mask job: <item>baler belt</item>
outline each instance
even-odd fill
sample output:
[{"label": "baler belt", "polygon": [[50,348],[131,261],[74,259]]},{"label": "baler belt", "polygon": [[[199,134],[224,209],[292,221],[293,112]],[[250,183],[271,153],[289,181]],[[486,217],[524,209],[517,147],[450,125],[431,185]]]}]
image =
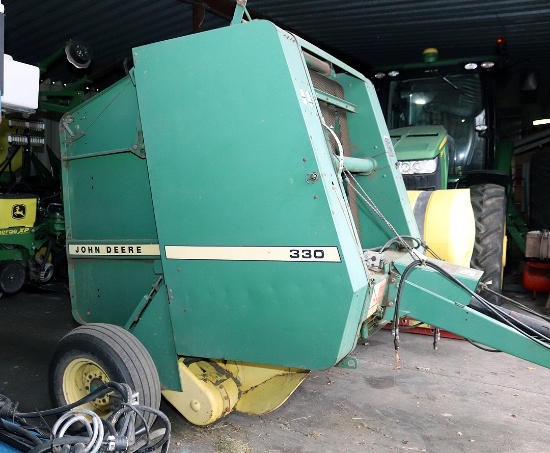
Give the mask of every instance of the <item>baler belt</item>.
[{"label": "baler belt", "polygon": [[[319,105],[325,122],[328,127],[332,128],[339,138],[344,152],[344,156],[351,157],[351,144],[348,127],[346,111],[319,99]],[[344,89],[339,83],[324,76],[310,69],[309,73],[315,88],[338,98],[344,99]],[[356,190],[348,190],[348,200],[360,242],[361,240],[361,234],[359,218],[357,194]],[[329,141],[332,150],[336,149],[336,141],[330,134]],[[355,182],[349,181],[348,184],[355,185]]]}]

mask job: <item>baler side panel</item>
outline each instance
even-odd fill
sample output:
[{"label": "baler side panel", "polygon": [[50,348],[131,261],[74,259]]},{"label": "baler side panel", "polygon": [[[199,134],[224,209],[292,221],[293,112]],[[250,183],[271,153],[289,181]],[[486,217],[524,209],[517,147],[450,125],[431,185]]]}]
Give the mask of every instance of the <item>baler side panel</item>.
[{"label": "baler side panel", "polygon": [[[148,174],[143,152],[141,131],[135,86],[128,76],[63,117],[61,130],[64,200],[67,235],[69,278],[73,316],[79,323],[102,322],[125,326],[134,311],[160,277],[153,261],[160,259]],[[175,389],[180,387],[176,357],[170,321],[162,309],[168,312],[166,290],[145,309],[133,330],[152,355],[164,386]]]},{"label": "baler side panel", "polygon": [[130,77],[125,77],[107,89],[94,96],[74,110],[64,116],[61,123],[62,141],[62,158],[73,158],[91,156],[101,153],[131,150],[133,144],[140,140],[138,127],[137,105],[135,88]]},{"label": "baler side panel", "polygon": [[157,240],[151,195],[145,159],[135,154],[140,148],[141,136],[136,91],[129,76],[87,101],[75,111],[64,116],[62,123],[62,148],[61,155],[64,168],[63,175],[67,234],[69,239],[141,239]]},{"label": "baler side panel", "polygon": [[145,160],[141,159],[129,152],[65,161],[65,165],[71,166],[67,190],[71,192],[68,201],[69,207],[74,207],[73,214],[67,221],[67,226],[69,239],[80,240],[91,239],[95,241],[144,240],[154,244],[157,240],[151,197]]},{"label": "baler side panel", "polygon": [[[353,347],[367,284],[366,275],[350,268],[363,265],[346,217],[350,212],[337,184],[314,99],[310,102],[298,87],[306,86],[311,97],[313,90],[297,43],[263,20],[134,49],[135,74],[164,272],[171,297],[171,312],[178,354],[314,369],[330,367]],[[177,258],[181,246],[197,246],[200,253],[220,253],[229,246],[250,252],[250,247],[277,247],[321,254],[336,246],[340,262],[288,260],[263,261],[253,255],[239,260]],[[175,247],[177,255],[166,256],[165,247]],[[320,176],[316,182],[307,181],[312,172]]]},{"label": "baler side panel", "polygon": [[[352,156],[360,158],[369,157],[374,159],[377,164],[376,170],[369,176],[355,175],[356,179],[376,205],[395,228],[400,235],[411,235],[415,237],[419,237],[418,229],[410,206],[401,174],[397,168],[397,162],[387,127],[384,120],[374,87],[370,81],[362,81],[347,74],[339,74],[338,79],[344,89],[346,100],[358,105],[357,113],[347,115],[351,144]],[[379,246],[396,236],[362,199],[359,199],[360,224],[363,248],[370,248]]]},{"label": "baler side panel", "polygon": [[[359,327],[358,320],[362,320],[362,311],[369,311],[365,304],[365,300],[367,296],[368,286],[365,279],[369,277],[362,260],[361,244],[343,186],[339,184],[334,169],[334,152],[327,144],[330,140],[326,141],[329,135],[328,130],[319,129],[319,120],[323,114],[318,102],[310,102],[307,94],[314,85],[302,53],[302,49],[297,49],[303,40],[296,41],[296,36],[279,28],[278,31],[286,61],[289,68],[304,68],[303,75],[299,78],[294,75],[294,86],[297,98],[302,100],[301,106],[303,113],[303,120],[308,130],[317,132],[308,134],[320,173],[325,176],[320,180],[325,186],[325,191],[333,195],[326,198],[332,213],[335,225],[342,252],[354,293],[354,299],[349,311],[342,336],[346,340],[341,342],[337,357],[341,359],[351,352],[357,342]],[[330,119],[324,118],[325,124]],[[306,93],[305,101],[302,93]]]}]

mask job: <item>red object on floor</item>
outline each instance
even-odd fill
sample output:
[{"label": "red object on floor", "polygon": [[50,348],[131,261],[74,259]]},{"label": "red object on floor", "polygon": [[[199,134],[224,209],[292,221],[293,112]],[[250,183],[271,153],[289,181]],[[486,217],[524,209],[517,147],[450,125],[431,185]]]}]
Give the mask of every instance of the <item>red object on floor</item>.
[{"label": "red object on floor", "polygon": [[533,298],[536,298],[537,292],[550,293],[550,263],[544,263],[532,261],[528,261],[523,273],[522,278],[523,285],[526,290],[533,292]]},{"label": "red object on floor", "polygon": [[[417,327],[416,325],[420,322],[412,318],[400,318],[399,322],[399,326],[404,327],[403,329],[400,329],[400,333],[413,333],[432,336],[434,335],[435,328],[434,327],[424,323],[420,323]],[[447,338],[463,340],[464,338],[450,332],[440,329],[440,336],[443,338]],[[392,327],[391,323],[385,326],[384,329],[391,329]],[[416,327],[409,327],[414,326]]]}]

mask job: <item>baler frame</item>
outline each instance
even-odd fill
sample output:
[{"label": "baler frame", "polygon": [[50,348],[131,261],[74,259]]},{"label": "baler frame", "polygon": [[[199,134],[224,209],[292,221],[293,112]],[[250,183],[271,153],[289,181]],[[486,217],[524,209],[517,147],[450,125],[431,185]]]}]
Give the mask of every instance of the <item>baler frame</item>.
[{"label": "baler frame", "polygon": [[[245,2],[239,2],[232,27],[134,48],[135,69],[125,78],[63,117],[61,135],[70,286],[74,319],[86,325],[72,338],[95,343],[93,331],[102,332],[98,341],[132,343],[111,325],[124,326],[145,348],[137,357],[152,356],[165,396],[192,424],[209,424],[235,410],[256,414],[272,411],[285,401],[311,370],[324,369],[346,362],[358,339],[368,337],[384,325],[405,314],[550,368],[549,347],[468,307],[482,272],[426,259],[422,246],[414,248],[403,238],[419,236],[373,85],[364,76],[316,47],[266,21],[241,22]],[[134,389],[140,377],[132,365],[117,371],[109,365],[116,357],[100,357],[70,349],[68,339],[52,363],[52,392],[62,404],[66,388],[78,384],[78,373],[66,374],[74,360],[88,360],[98,380],[127,378]],[[147,379],[140,385],[151,400]],[[81,209],[94,203],[102,209]],[[319,79],[329,90],[318,88]],[[396,239],[402,249],[391,247]],[[342,89],[343,96],[329,92]]]}]

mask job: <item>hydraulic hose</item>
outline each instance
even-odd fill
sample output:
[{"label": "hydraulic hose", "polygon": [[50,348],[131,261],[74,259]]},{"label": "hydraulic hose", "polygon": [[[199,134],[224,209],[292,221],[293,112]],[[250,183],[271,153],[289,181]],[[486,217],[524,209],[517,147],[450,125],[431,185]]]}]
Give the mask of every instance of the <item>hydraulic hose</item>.
[{"label": "hydraulic hose", "polygon": [[51,440],[43,443],[29,450],[28,453],[42,453],[47,451],[51,449],[52,447],[60,445],[73,444],[80,443],[85,444],[89,442],[89,438],[80,436],[66,436],[68,437],[63,437]]},{"label": "hydraulic hose", "polygon": [[[518,322],[511,321],[517,326],[521,328],[521,323],[529,327],[533,330],[541,334],[543,337],[550,338],[550,323],[544,321],[544,320],[525,315],[516,311],[499,307],[499,310]],[[476,299],[473,297],[468,305],[477,311],[478,311],[494,319],[498,319],[493,313]]]},{"label": "hydraulic hose", "polygon": [[116,382],[107,382],[98,387],[95,391],[92,392],[82,399],[68,405],[44,411],[39,411],[27,413],[21,413],[15,414],[20,418],[39,418],[62,413],[81,405],[106,395],[114,390],[119,392],[125,402],[130,402],[131,395],[126,387]]}]

